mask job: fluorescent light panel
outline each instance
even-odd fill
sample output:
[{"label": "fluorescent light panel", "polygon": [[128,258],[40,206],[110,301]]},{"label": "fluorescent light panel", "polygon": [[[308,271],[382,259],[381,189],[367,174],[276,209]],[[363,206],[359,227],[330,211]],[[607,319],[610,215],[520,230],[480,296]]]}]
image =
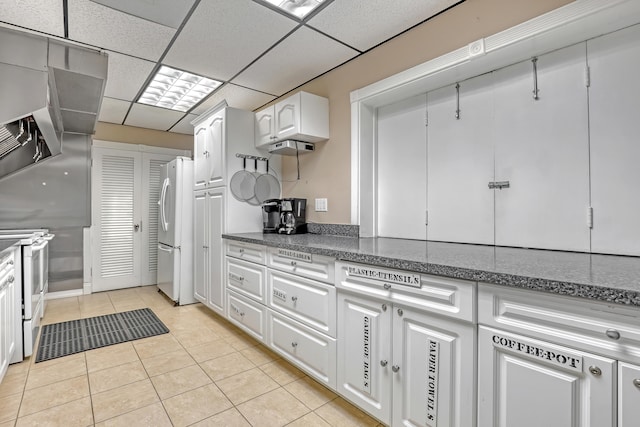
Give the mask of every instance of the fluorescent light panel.
[{"label": "fluorescent light panel", "polygon": [[261,0],[271,4],[277,7],[290,14],[302,19],[308,14],[321,4],[325,0]]},{"label": "fluorescent light panel", "polygon": [[169,109],[186,112],[208,95],[215,89],[223,83],[190,73],[178,70],[162,65],[137,102],[148,105]]}]

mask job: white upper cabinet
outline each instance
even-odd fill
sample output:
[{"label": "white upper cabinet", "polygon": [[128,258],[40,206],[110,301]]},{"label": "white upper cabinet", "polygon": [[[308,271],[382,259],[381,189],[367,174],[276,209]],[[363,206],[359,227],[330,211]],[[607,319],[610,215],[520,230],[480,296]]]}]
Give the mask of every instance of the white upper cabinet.
[{"label": "white upper cabinet", "polygon": [[[585,78],[586,63],[585,44],[581,43],[540,56],[536,61],[537,74],[532,61],[525,61],[494,72],[494,104],[493,135],[495,147],[495,182],[509,182],[509,188],[495,190],[495,245],[558,249],[589,252],[590,248],[590,231],[587,221],[589,202],[589,164],[587,88]],[[535,100],[533,93],[537,84],[539,99]]]},{"label": "white upper cabinet", "polygon": [[299,92],[255,114],[255,146],[265,148],[270,144],[283,140],[290,139],[308,142],[320,142],[329,138],[329,99],[305,92]]},{"label": "white upper cabinet", "polygon": [[426,95],[421,95],[389,106],[382,107],[378,111],[378,223],[378,236],[426,240],[426,193],[424,184],[427,178],[427,171],[425,167],[427,156],[427,135],[425,123],[426,109]]},{"label": "white upper cabinet", "polygon": [[427,99],[428,120],[427,191],[428,229],[427,236],[429,240],[483,244],[494,244],[493,212],[494,206],[494,192],[488,188],[488,182],[494,180],[493,128],[491,124],[493,120],[492,74],[487,74],[460,83],[458,88],[452,85],[430,92]]},{"label": "white upper cabinet", "polygon": [[640,129],[640,81],[637,76],[640,65],[640,24],[626,29],[591,40],[587,44],[591,81],[589,96],[591,161],[591,196],[593,211],[592,252],[632,255],[640,255],[640,224],[638,217],[640,202],[638,187],[640,180],[640,145],[637,140]]},{"label": "white upper cabinet", "polygon": [[224,147],[225,133],[225,110],[222,109],[201,123],[194,131],[194,160],[195,190],[202,189],[209,187],[224,185],[224,160],[225,152]]}]

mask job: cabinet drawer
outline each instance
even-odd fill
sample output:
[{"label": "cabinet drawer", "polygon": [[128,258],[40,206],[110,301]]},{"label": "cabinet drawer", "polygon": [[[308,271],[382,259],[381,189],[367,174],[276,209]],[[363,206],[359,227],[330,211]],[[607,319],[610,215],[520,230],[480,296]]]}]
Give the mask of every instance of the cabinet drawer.
[{"label": "cabinet drawer", "polygon": [[623,363],[619,363],[618,368],[618,427],[630,427],[638,425],[640,418],[640,405],[637,404],[640,402],[640,366]]},{"label": "cabinet drawer", "polygon": [[640,359],[640,308],[630,307],[538,292],[522,290],[487,284],[480,284],[478,302],[479,323],[564,345],[637,364]]},{"label": "cabinet drawer", "polygon": [[335,260],[332,258],[303,252],[280,248],[268,248],[267,252],[268,266],[274,268],[301,276],[333,284],[335,275]]},{"label": "cabinet drawer", "polygon": [[268,276],[268,282],[267,299],[269,307],[289,316],[302,323],[335,338],[336,320],[336,295],[334,286],[303,278],[293,275],[269,269]]},{"label": "cabinet drawer", "polygon": [[258,300],[260,302],[265,303],[265,289],[266,267],[256,264],[228,257],[226,259],[226,285],[228,289],[231,289],[242,295]]},{"label": "cabinet drawer", "polygon": [[5,276],[9,274],[13,274],[14,268],[14,251],[12,250],[6,254],[0,257],[0,277]]},{"label": "cabinet drawer", "polygon": [[292,320],[269,309],[269,346],[322,383],[335,390],[336,384],[336,340]]},{"label": "cabinet drawer", "polygon": [[229,256],[264,265],[266,258],[266,250],[265,246],[231,240],[226,240],[226,255]]},{"label": "cabinet drawer", "polygon": [[475,282],[441,277],[399,270],[395,270],[367,265],[337,261],[336,266],[336,288],[393,302],[395,304],[407,306],[435,314],[470,322],[475,321],[475,301],[476,287]]},{"label": "cabinet drawer", "polygon": [[228,304],[228,319],[235,324],[263,343],[266,343],[266,336],[265,338],[266,326],[267,308],[259,303],[252,301],[233,292],[233,291],[227,292]]}]

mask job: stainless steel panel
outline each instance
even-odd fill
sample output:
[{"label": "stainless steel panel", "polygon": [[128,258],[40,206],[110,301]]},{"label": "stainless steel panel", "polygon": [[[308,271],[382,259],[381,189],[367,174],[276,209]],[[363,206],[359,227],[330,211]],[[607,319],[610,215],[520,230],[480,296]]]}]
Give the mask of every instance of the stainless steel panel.
[{"label": "stainless steel panel", "polygon": [[78,289],[82,289],[83,285],[83,227],[61,227],[48,230],[56,236],[49,244],[49,292],[57,292]]},{"label": "stainless steel panel", "polygon": [[22,67],[42,71],[46,71],[47,61],[47,41],[45,38],[5,28],[0,28],[0,62],[8,64],[13,64]]},{"label": "stainless steel panel", "polygon": [[34,111],[46,107],[47,103],[47,84],[48,74],[44,71],[38,71],[4,63],[0,63],[0,123],[7,123],[29,115]]}]

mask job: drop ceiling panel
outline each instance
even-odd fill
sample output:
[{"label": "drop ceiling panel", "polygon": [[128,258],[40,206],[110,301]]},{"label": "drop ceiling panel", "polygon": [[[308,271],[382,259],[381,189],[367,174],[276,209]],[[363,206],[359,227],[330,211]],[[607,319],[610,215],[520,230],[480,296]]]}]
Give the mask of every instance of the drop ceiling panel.
[{"label": "drop ceiling panel", "polygon": [[297,25],[294,21],[250,0],[207,0],[201,2],[182,30],[163,61],[165,64],[220,80],[228,80],[284,36]]},{"label": "drop ceiling panel", "polygon": [[109,50],[117,51],[142,58],[155,61],[159,59],[175,33],[175,29],[165,26],[121,12],[93,2],[89,0],[74,0],[69,2],[69,35],[71,39]]},{"label": "drop ceiling panel", "polygon": [[215,106],[224,100],[227,101],[228,106],[240,109],[252,111],[265,104],[275,99],[275,96],[256,91],[232,84],[227,84],[217,91],[201,104],[191,111],[198,115]]},{"label": "drop ceiling panel", "polygon": [[198,116],[194,114],[188,114],[179,122],[172,128],[169,130],[172,132],[186,134],[193,134],[194,127],[190,123],[198,117]]},{"label": "drop ceiling panel", "polygon": [[107,52],[109,56],[108,59],[108,74],[104,96],[114,98],[131,101],[134,100],[138,92],[142,87],[147,78],[151,73],[156,63],[113,52]]},{"label": "drop ceiling panel", "polygon": [[103,97],[99,116],[98,120],[102,122],[107,122],[111,123],[122,124],[131,103],[127,101],[105,97]]},{"label": "drop ceiling panel", "polygon": [[233,82],[243,86],[278,95],[282,95],[288,91],[357,55],[358,52],[339,43],[315,31],[302,26],[238,76]]},{"label": "drop ceiling panel", "polygon": [[177,29],[180,25],[193,4],[195,0],[182,0],[178,1],[172,0],[139,0],[135,1],[127,0],[93,0],[93,1],[123,12],[145,19],[150,21]]},{"label": "drop ceiling panel", "polygon": [[58,0],[0,0],[0,21],[54,35],[64,37],[64,25],[63,2]]},{"label": "drop ceiling panel", "polygon": [[380,43],[417,24],[458,2],[460,0],[399,0],[395,1],[381,0],[369,0],[365,2],[360,0],[339,0],[332,3],[308,21],[309,25],[362,51],[367,50]]},{"label": "drop ceiling panel", "polygon": [[167,130],[184,117],[184,113],[172,110],[135,103],[134,103],[124,124],[127,125],[166,131]]}]

